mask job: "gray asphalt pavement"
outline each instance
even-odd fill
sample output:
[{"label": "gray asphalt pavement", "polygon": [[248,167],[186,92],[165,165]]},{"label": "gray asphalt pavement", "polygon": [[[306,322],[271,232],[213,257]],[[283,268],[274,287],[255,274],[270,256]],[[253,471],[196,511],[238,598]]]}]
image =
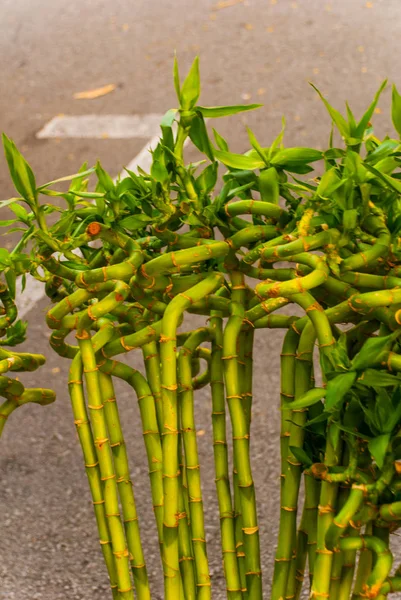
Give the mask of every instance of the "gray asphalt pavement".
[{"label": "gray asphalt pavement", "polygon": [[[401,88],[399,44],[401,29],[401,3],[397,0],[332,0],[247,0],[228,7],[213,0],[163,0],[128,2],[124,0],[2,0],[0,4],[0,129],[14,139],[30,161],[40,183],[76,171],[82,162],[99,160],[114,175],[140,151],[144,140],[36,140],[35,133],[56,114],[132,114],[161,113],[176,104],[171,77],[173,54],[176,49],[183,74],[196,54],[200,54],[204,105],[262,102],[264,107],[239,119],[234,117],[214,123],[236,152],[247,150],[246,122],[266,146],[281,129],[281,115],[287,116],[286,144],[324,146],[328,138],[330,123],[323,106],[307,82],[312,80],[338,109],[347,98],[358,116],[386,76]],[[30,324],[26,348],[48,355],[48,363],[30,378],[31,386],[53,386],[59,395],[56,403],[48,407],[27,406],[11,416],[0,444],[0,600],[107,600],[109,594],[78,442],[75,433],[66,386],[68,366],[48,348],[48,332],[44,322],[46,300],[32,307],[27,317]],[[255,402],[252,437],[255,476],[259,506],[266,598],[268,593],[278,516],[278,401],[280,332],[258,332],[255,356]],[[162,599],[160,569],[137,406],[131,391],[122,385],[118,389],[138,507],[155,598]],[[204,392],[197,397],[197,426],[206,433],[199,437],[214,599],[224,598],[214,484],[212,477],[210,399]],[[379,134],[392,130],[389,117],[390,88],[384,92],[374,119]],[[115,92],[95,100],[74,100],[73,93],[112,83],[117,85]],[[13,194],[4,159],[0,159],[1,199]],[[138,367],[141,357],[132,356]]]}]

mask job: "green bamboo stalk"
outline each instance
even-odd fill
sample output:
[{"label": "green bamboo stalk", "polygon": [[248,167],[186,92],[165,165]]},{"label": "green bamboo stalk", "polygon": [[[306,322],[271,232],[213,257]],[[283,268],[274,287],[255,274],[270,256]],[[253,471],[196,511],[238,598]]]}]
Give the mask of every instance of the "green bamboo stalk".
[{"label": "green bamboo stalk", "polygon": [[[158,431],[155,402],[148,384],[146,380],[142,374],[129,366],[117,361],[105,360],[99,364],[99,369],[103,372],[122,379],[132,386],[135,391],[139,406],[143,433],[149,471],[153,508],[157,526],[160,550],[163,555],[163,508],[164,504],[163,493],[162,468],[162,450],[159,431]],[[96,336],[92,339],[95,340]]]},{"label": "green bamboo stalk", "polygon": [[241,585],[235,543],[234,516],[230,486],[226,432],[226,416],[224,386],[224,376],[222,362],[223,340],[222,312],[211,311],[210,328],[213,333],[212,344],[211,377],[212,411],[213,446],[215,469],[215,479],[219,510],[221,538],[224,571],[227,587],[227,600],[242,600]]},{"label": "green bamboo stalk", "polygon": [[224,211],[228,217],[232,217],[246,214],[261,215],[278,220],[284,211],[278,206],[274,204],[261,201],[249,200],[245,200],[243,201],[238,201],[226,203],[224,207]]},{"label": "green bamboo stalk", "polygon": [[[304,477],[305,487],[305,496],[303,512],[297,538],[296,559],[290,566],[294,565],[296,570],[294,578],[295,582],[294,594],[291,589],[287,591],[287,595],[293,593],[295,600],[299,599],[302,592],[306,562],[307,556],[309,563],[309,577],[311,581],[313,576],[316,546],[317,522],[317,518],[320,489],[320,484],[310,475],[305,473]],[[290,577],[290,583],[293,578]]]},{"label": "green bamboo stalk", "polygon": [[210,338],[210,333],[207,328],[195,329],[180,350],[178,360],[178,383],[180,395],[181,428],[185,457],[185,468],[188,490],[189,506],[192,541],[194,552],[197,585],[198,591],[197,596],[199,600],[207,600],[211,598],[211,587],[206,545],[206,537],[204,523],[204,515],[198,450],[194,412],[194,400],[192,378],[192,355],[200,344]]},{"label": "green bamboo stalk", "polygon": [[129,468],[127,452],[122,430],[114,388],[111,376],[99,371],[99,381],[107,426],[116,474],[116,479],[122,508],[124,527],[136,592],[138,599],[147,600],[151,598],[149,583],[141,541],[136,505]]},{"label": "green bamboo stalk", "polygon": [[[297,560],[296,551],[297,542],[296,527],[298,500],[301,478],[301,464],[290,448],[303,448],[304,432],[303,426],[306,421],[306,408],[298,408],[291,411],[291,418],[290,433],[285,470],[282,510],[289,514],[286,516],[287,548],[286,558],[290,560],[294,565],[291,573],[292,577],[288,577],[286,588],[286,598],[294,596],[296,587],[296,570],[295,566]],[[315,333],[312,323],[307,323],[300,337],[295,359],[295,401],[310,389],[313,361],[313,351],[315,340]]]},{"label": "green bamboo stalk", "polygon": [[100,386],[98,369],[90,335],[86,330],[79,328],[77,337],[84,368],[84,375],[90,404],[88,404],[94,435],[94,441],[102,480],[104,488],[104,497],[105,509],[116,567],[116,576],[118,584],[118,591],[122,599],[133,600],[133,590],[130,575],[129,554],[126,543],[123,526],[121,522],[116,477],[110,444]]},{"label": "green bamboo stalk", "polygon": [[74,420],[82,451],[97,524],[101,547],[108,572],[113,599],[120,600],[116,567],[116,561],[111,544],[111,540],[106,515],[103,485],[91,426],[88,416],[84,395],[82,378],[83,374],[82,356],[78,353],[71,364],[68,384]]},{"label": "green bamboo stalk", "polygon": [[[218,273],[212,273],[209,277],[199,283],[184,294],[180,294],[169,303],[162,320],[162,331],[160,341],[161,346],[163,419],[163,474],[164,504],[163,551],[165,570],[165,600],[175,600],[179,598],[180,588],[179,554],[178,549],[178,490],[179,486],[178,443],[178,420],[177,403],[176,342],[177,328],[182,314],[192,303],[211,293],[222,284],[222,276]],[[180,253],[187,253],[187,250],[177,252],[176,256]],[[155,264],[159,259],[154,259],[151,263]]]},{"label": "green bamboo stalk", "polygon": [[[18,385],[18,394],[15,394],[1,390],[1,395],[8,399],[0,406],[0,436],[1,436],[4,426],[8,418],[16,408],[28,403],[35,403],[44,406],[53,403],[56,398],[55,393],[53,390],[41,388],[23,388],[21,383],[21,389]],[[11,384],[9,384],[7,389],[12,390]],[[16,385],[21,382],[15,381]]]},{"label": "green bamboo stalk", "polygon": [[245,311],[243,302],[245,288],[244,275],[238,271],[234,271],[230,274],[233,289],[231,300],[231,315],[224,330],[223,345],[224,375],[233,434],[234,466],[238,474],[238,483],[242,514],[247,588],[248,595],[256,600],[262,597],[262,589],[259,538],[259,531],[256,508],[254,484],[252,476],[249,452],[249,432],[247,418],[242,404],[241,389],[239,378],[237,355],[237,341],[242,328]]},{"label": "green bamboo stalk", "polygon": [[297,330],[290,328],[285,337],[281,354],[281,420],[280,443],[281,466],[280,485],[280,519],[278,541],[276,552],[271,599],[278,600],[285,597],[291,559],[291,540],[287,532],[291,530],[291,522],[293,518],[293,511],[286,511],[286,496],[287,490],[286,481],[287,461],[289,449],[291,410],[283,408],[290,402],[295,399],[295,359],[300,335]]},{"label": "green bamboo stalk", "polygon": [[182,597],[186,600],[196,600],[196,579],[195,575],[193,549],[191,542],[191,537],[187,512],[186,504],[184,500],[184,490],[183,473],[184,469],[181,469],[179,491],[179,498],[178,502],[179,508],[178,518],[179,518],[178,532],[179,538],[179,557],[180,569],[183,591]]},{"label": "green bamboo stalk", "polygon": [[[318,513],[316,558],[314,572],[313,582],[311,588],[311,597],[315,600],[323,600],[329,596],[331,572],[333,560],[333,549],[326,547],[326,536],[334,520],[334,515],[336,511],[336,505],[338,488],[338,484],[330,481],[322,481],[319,508]],[[336,447],[332,445],[329,434],[326,444],[325,459],[325,465],[336,465],[341,449],[341,441],[339,437]],[[330,427],[336,427],[335,423]]]}]

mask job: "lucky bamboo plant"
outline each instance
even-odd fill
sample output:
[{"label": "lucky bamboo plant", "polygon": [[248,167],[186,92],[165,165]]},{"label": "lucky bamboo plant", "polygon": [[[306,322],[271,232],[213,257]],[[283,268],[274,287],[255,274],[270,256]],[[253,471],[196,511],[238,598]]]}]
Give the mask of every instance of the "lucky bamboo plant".
[{"label": "lucky bamboo plant", "polygon": [[[91,169],[85,163],[78,174],[38,186],[31,168],[11,140],[4,136],[5,153],[18,196],[3,202],[16,216],[0,225],[24,230],[13,252],[1,251],[0,260],[9,282],[27,273],[43,281],[52,306],[47,313],[51,348],[70,361],[69,388],[74,421],[82,451],[102,549],[114,600],[146,600],[152,598],[134,493],[114,382],[120,378],[130,385],[138,400],[160,550],[166,600],[206,600],[212,597],[201,479],[211,475],[216,482],[223,566],[228,600],[299,599],[306,589],[314,600],[382,599],[401,589],[401,568],[393,570],[392,536],[401,522],[401,242],[401,97],[393,87],[392,117],[398,138],[377,139],[370,122],[385,82],[359,121],[347,105],[346,118],[321,97],[343,141],[335,146],[332,130],[328,150],[283,147],[284,130],[265,148],[249,129],[250,150],[243,154],[230,153],[228,143],[215,129],[211,138],[204,121],[254,109],[258,106],[201,107],[198,59],[182,84],[175,62],[174,79],[179,107],[168,111],[161,122],[160,142],[152,152],[151,173],[129,171],[115,182],[99,163]],[[281,398],[268,398],[272,406],[281,406],[281,493],[280,524],[271,592],[262,582],[257,504],[252,473],[252,407],[254,330],[286,329],[281,356]],[[212,411],[214,474],[203,473],[198,458],[195,391],[208,386]],[[144,374],[117,359],[120,354],[143,353]],[[201,160],[187,164],[184,155],[184,144],[189,137]],[[6,290],[1,292],[7,320],[14,309]],[[205,315],[204,326],[191,329],[190,314]],[[57,183],[70,182],[69,190],[59,191]],[[231,422],[232,440],[227,439],[227,419]]]}]

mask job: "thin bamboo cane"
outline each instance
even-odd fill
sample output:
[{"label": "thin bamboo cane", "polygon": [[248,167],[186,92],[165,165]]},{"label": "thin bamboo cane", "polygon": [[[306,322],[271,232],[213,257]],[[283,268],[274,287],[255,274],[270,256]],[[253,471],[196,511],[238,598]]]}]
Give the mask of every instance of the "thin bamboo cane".
[{"label": "thin bamboo cane", "polygon": [[[181,315],[192,303],[211,293],[221,285],[222,277],[219,273],[213,273],[206,279],[196,285],[185,294],[181,293],[169,304],[164,314],[162,322],[161,347],[162,379],[163,422],[163,474],[164,504],[163,551],[165,570],[165,600],[175,600],[179,598],[180,588],[179,554],[178,549],[178,480],[179,476],[178,453],[178,432],[177,391],[176,355],[175,353],[177,329]],[[178,252],[176,256],[180,253],[188,253],[187,249]],[[160,259],[153,259],[153,264]]]},{"label": "thin bamboo cane", "polygon": [[238,373],[237,350],[237,341],[242,327],[244,316],[244,275],[238,271],[232,271],[231,276],[232,285],[231,314],[224,331],[223,348],[224,374],[233,435],[234,459],[234,466],[238,474],[238,483],[242,515],[247,587],[248,595],[256,600],[262,597],[262,590],[258,523],[257,518],[254,485],[252,476],[249,452],[249,434],[247,418],[242,404],[241,389]]},{"label": "thin bamboo cane", "polygon": [[129,468],[127,451],[122,431],[117,402],[112,379],[108,374],[99,371],[99,381],[107,426],[116,474],[116,478],[122,509],[124,526],[131,567],[133,574],[135,588],[138,600],[147,600],[151,598],[149,583],[141,541],[136,505]]},{"label": "thin bamboo cane", "polygon": [[83,388],[83,366],[81,356],[79,352],[71,363],[68,385],[75,423],[84,458],[84,462],[96,518],[102,552],[109,575],[113,599],[120,600],[115,558],[111,544],[111,540],[106,515],[103,485],[94,441],[90,422],[88,417]]},{"label": "thin bamboo cane", "polygon": [[210,577],[207,554],[203,504],[201,484],[199,459],[194,412],[194,398],[192,380],[192,355],[199,345],[210,338],[210,332],[205,328],[194,330],[180,350],[178,360],[178,383],[180,395],[181,423],[182,437],[185,455],[185,469],[187,481],[192,541],[194,551],[196,575],[198,592],[197,596],[199,600],[206,600],[211,598]]},{"label": "thin bamboo cane", "polygon": [[227,600],[242,600],[242,595],[235,543],[234,517],[230,486],[226,432],[226,415],[224,389],[224,377],[222,361],[223,337],[222,314],[217,311],[211,311],[210,326],[213,333],[212,346],[211,377],[212,410],[213,446],[215,469],[215,479],[219,508],[220,525],[224,572],[227,586]]},{"label": "thin bamboo cane", "polygon": [[84,374],[89,401],[88,405],[94,434],[94,440],[104,491],[105,514],[108,524],[113,552],[115,559],[118,590],[122,600],[133,600],[133,589],[130,575],[129,554],[127,547],[119,509],[117,484],[110,443],[109,433],[107,427],[100,387],[98,369],[90,335],[84,330],[80,329],[77,334],[84,370]]}]

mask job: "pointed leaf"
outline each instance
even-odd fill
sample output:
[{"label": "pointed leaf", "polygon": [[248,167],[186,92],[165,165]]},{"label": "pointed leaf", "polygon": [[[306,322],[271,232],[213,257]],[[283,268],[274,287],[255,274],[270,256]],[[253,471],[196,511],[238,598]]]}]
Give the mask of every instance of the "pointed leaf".
[{"label": "pointed leaf", "polygon": [[247,105],[243,105],[212,107],[195,106],[196,111],[201,113],[205,118],[215,118],[233,115],[243,112],[254,110],[263,106],[264,105],[258,104],[251,104]]},{"label": "pointed leaf", "polygon": [[151,176],[154,180],[158,182],[163,183],[168,180],[169,176],[169,174],[166,168],[160,161],[156,160],[154,160],[151,166]]},{"label": "pointed leaf", "polygon": [[197,148],[207,156],[209,160],[214,161],[213,149],[210,142],[208,135],[207,129],[202,114],[198,114],[191,120],[191,126],[189,132],[190,138]]},{"label": "pointed leaf", "polygon": [[112,191],[115,187],[113,180],[108,173],[104,170],[99,161],[98,161],[96,165],[96,173],[98,177],[100,183],[103,189],[107,192],[108,192]]},{"label": "pointed leaf", "polygon": [[356,122],[354,116],[348,103],[347,101],[346,104],[346,108],[347,112],[349,129],[352,136],[353,135],[357,135],[355,134],[356,126]]},{"label": "pointed leaf", "polygon": [[276,153],[271,160],[272,165],[282,166],[284,168],[307,164],[316,161],[323,159],[323,152],[309,148],[297,147],[299,148],[287,148]]},{"label": "pointed leaf", "polygon": [[392,90],[392,119],[395,129],[401,137],[401,95],[399,94],[395,85],[393,85]]},{"label": "pointed leaf", "polygon": [[176,54],[174,57],[173,74],[174,83],[176,94],[180,104],[181,104],[181,99],[180,82],[179,71],[177,58]]},{"label": "pointed leaf", "polygon": [[361,350],[356,354],[351,363],[351,368],[354,370],[358,370],[365,369],[371,365],[376,364],[379,356],[383,351],[390,350],[392,344],[395,338],[394,333],[386,336],[374,337],[369,338],[364,344]]},{"label": "pointed leaf", "polygon": [[362,137],[367,127],[375,109],[380,96],[387,84],[387,79],[381,85],[375,96],[373,101],[368,108],[358,124],[357,128],[355,132],[355,137]]},{"label": "pointed leaf", "polygon": [[36,191],[40,192],[50,186],[57,183],[79,179],[86,177],[86,176],[91,174],[96,170],[94,166],[92,168],[76,173],[75,174],[63,177],[51,181],[38,187]]},{"label": "pointed leaf", "polygon": [[387,433],[391,433],[398,424],[401,418],[401,390],[400,385],[395,391],[392,397],[392,403],[393,409],[388,416],[386,426],[387,427],[383,430]]},{"label": "pointed leaf", "polygon": [[199,57],[196,57],[186,78],[182,86],[181,91],[181,108],[184,110],[192,110],[194,107],[199,97],[200,93]]},{"label": "pointed leaf", "polygon": [[388,434],[381,435],[377,437],[370,440],[368,444],[369,451],[375,460],[380,470],[383,466],[385,457],[390,440],[390,434],[386,433]]},{"label": "pointed leaf", "polygon": [[328,382],[327,387],[325,407],[326,411],[330,412],[336,409],[340,408],[345,396],[355,382],[357,376],[356,372],[349,372],[341,373]]},{"label": "pointed leaf", "polygon": [[333,121],[337,127],[341,134],[343,138],[347,139],[350,135],[350,130],[348,125],[346,121],[342,115],[335,109],[333,108],[323,96],[321,92],[311,83],[311,85],[319,95],[326,107]]},{"label": "pointed leaf", "polygon": [[289,446],[289,449],[293,455],[302,465],[306,467],[310,467],[313,463],[312,459],[308,455],[303,448],[296,447],[292,446]]},{"label": "pointed leaf", "polygon": [[309,407],[315,404],[319,401],[326,396],[327,390],[323,388],[314,388],[309,390],[303,394],[295,400],[284,403],[283,409],[287,409],[296,410]]},{"label": "pointed leaf", "polygon": [[279,179],[277,171],[274,167],[269,168],[261,170],[259,176],[258,180],[259,186],[259,191],[261,196],[261,200],[275,204],[278,204],[279,200]]},{"label": "pointed leaf", "polygon": [[284,116],[282,119],[282,127],[280,132],[273,142],[271,146],[270,145],[269,153],[268,155],[269,159],[273,156],[277,148],[277,147],[281,147],[284,135],[286,123]]},{"label": "pointed leaf", "polygon": [[262,168],[266,165],[259,157],[255,158],[247,156],[224,151],[219,151],[215,150],[214,153],[216,158],[221,162],[227,166],[238,169],[251,170]]},{"label": "pointed leaf", "polygon": [[213,132],[215,139],[216,143],[220,150],[227,152],[229,149],[228,145],[225,139],[213,128]]},{"label": "pointed leaf", "polygon": [[256,152],[265,163],[267,167],[268,166],[268,162],[267,157],[265,152],[257,140],[256,137],[249,127],[247,127],[247,131],[250,142],[252,146]]},{"label": "pointed leaf", "polygon": [[359,382],[370,387],[388,387],[390,386],[399,385],[401,382],[399,378],[385,371],[378,370],[370,368],[367,368],[361,375],[358,379],[358,383]]},{"label": "pointed leaf", "polygon": [[36,199],[36,184],[34,175],[32,169],[17,148],[14,142],[8,138],[4,133],[3,135],[3,144],[6,158],[9,168],[10,174],[16,189],[28,203],[34,203]]}]

